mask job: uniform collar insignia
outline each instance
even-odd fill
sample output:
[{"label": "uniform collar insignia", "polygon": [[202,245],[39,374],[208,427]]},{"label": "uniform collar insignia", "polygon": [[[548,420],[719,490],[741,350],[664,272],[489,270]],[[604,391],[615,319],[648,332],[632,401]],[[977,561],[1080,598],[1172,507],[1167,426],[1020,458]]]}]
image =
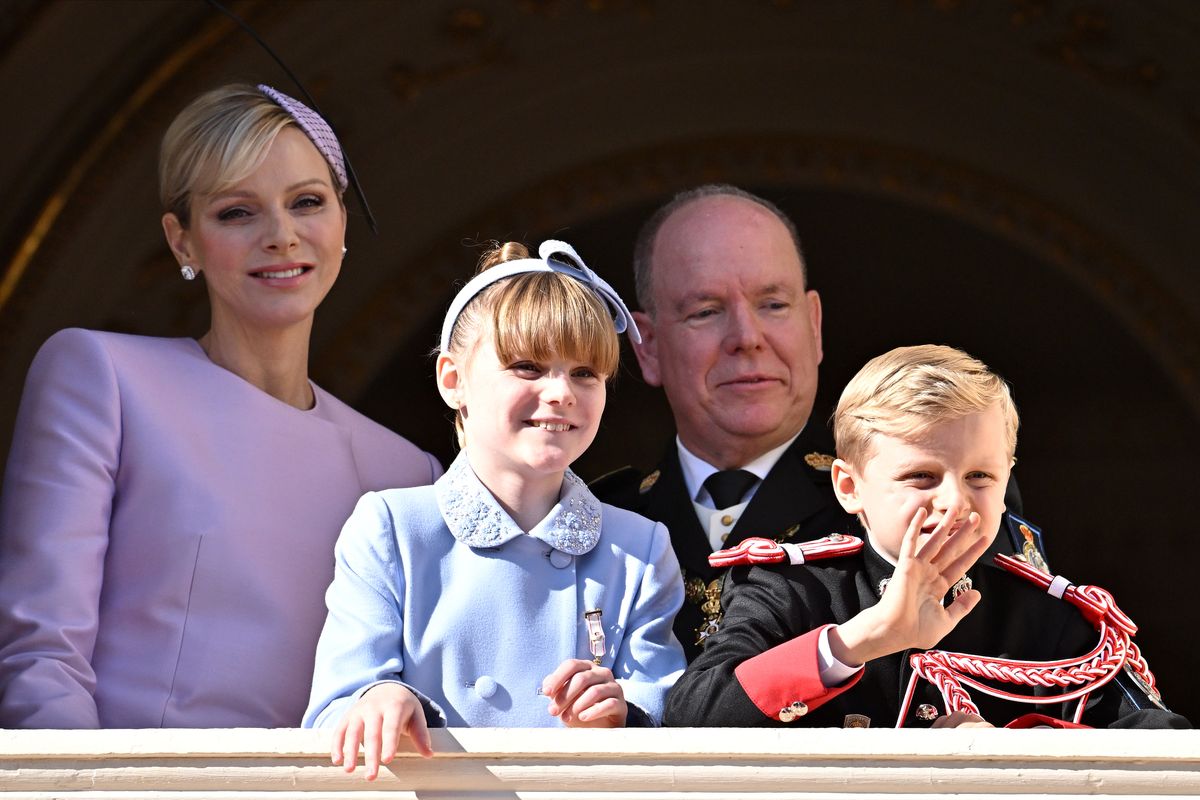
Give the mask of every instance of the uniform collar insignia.
[{"label": "uniform collar insignia", "polygon": [[809,467],[822,472],[830,472],[834,461],[834,456],[817,452],[813,452],[804,456],[804,461]]},{"label": "uniform collar insignia", "polygon": [[[474,473],[464,452],[460,453],[446,472],[435,484],[435,492],[439,508],[450,531],[457,540],[471,547],[496,547],[525,534],[500,505]],[[592,550],[600,539],[601,504],[573,472],[566,470],[559,501],[550,511],[528,534],[563,552],[577,557]]]},{"label": "uniform collar insignia", "polygon": [[[896,565],[876,547],[869,534],[864,531],[865,544],[863,548],[864,559],[867,570],[867,577],[876,590],[876,595],[881,598],[896,569]],[[990,558],[986,553],[968,572],[955,582],[947,596],[951,599],[974,587],[970,574],[976,569],[976,565],[983,563]],[[987,552],[991,554],[991,547],[995,547],[995,541]]]}]

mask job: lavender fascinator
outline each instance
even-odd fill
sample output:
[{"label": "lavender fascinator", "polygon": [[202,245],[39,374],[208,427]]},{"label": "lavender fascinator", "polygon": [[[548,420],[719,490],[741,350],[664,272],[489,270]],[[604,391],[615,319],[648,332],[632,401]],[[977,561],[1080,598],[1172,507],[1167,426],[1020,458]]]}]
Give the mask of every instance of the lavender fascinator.
[{"label": "lavender fascinator", "polygon": [[331,167],[337,177],[339,191],[345,191],[349,184],[345,160],[340,143],[326,120],[303,103],[265,84],[259,84],[256,88],[288,113],[312,142]]},{"label": "lavender fascinator", "polygon": [[467,304],[486,287],[499,281],[519,274],[539,272],[557,272],[573,278],[589,287],[611,310],[616,334],[627,332],[631,340],[640,343],[641,338],[628,307],[614,289],[587,266],[571,245],[558,240],[546,240],[538,247],[539,258],[518,259],[501,263],[475,276],[460,290],[451,303],[443,324],[439,348],[444,353],[448,348],[455,323]]},{"label": "lavender fascinator", "polygon": [[247,33],[279,66],[294,82],[307,101],[307,105],[266,85],[258,84],[257,89],[288,112],[310,139],[331,166],[338,180],[340,190],[345,191],[348,186],[353,189],[359,200],[367,223],[374,234],[378,232],[377,225],[353,166],[345,155],[339,142],[330,125],[320,114],[316,103],[295,74],[251,26],[218,0],[205,0],[212,8],[229,18]]}]

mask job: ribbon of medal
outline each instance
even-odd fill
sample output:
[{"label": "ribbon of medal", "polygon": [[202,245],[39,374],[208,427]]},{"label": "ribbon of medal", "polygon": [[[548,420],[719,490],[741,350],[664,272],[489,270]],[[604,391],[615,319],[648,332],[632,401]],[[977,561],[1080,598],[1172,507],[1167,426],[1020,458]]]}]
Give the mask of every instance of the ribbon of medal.
[{"label": "ribbon of medal", "polygon": [[592,656],[593,663],[599,665],[606,650],[605,636],[601,621],[602,611],[597,609],[585,612],[584,617],[588,633],[589,649]]},{"label": "ribbon of medal", "polygon": [[[1052,577],[1022,561],[1006,555],[995,555],[996,563],[1011,573],[1038,585],[1049,593],[1076,606],[1100,634],[1099,642],[1090,652],[1079,657],[1052,661],[1021,661],[934,650],[917,653],[910,656],[912,672],[896,726],[902,727],[913,698],[918,679],[926,679],[940,691],[948,714],[958,711],[980,714],[963,684],[993,697],[1028,704],[1063,703],[1078,699],[1073,721],[1079,724],[1090,694],[1113,680],[1124,667],[1154,701],[1157,697],[1156,681],[1138,647],[1131,641],[1138,628],[1116,604],[1112,594],[1098,586],[1076,586],[1061,576]],[[1037,689],[1063,689],[1059,694],[1044,695],[1000,689],[980,681],[987,680]]]}]

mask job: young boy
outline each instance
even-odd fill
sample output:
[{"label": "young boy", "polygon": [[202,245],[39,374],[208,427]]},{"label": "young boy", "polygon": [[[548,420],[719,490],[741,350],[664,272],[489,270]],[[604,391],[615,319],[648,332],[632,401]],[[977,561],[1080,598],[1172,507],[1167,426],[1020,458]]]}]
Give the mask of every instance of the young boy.
[{"label": "young boy", "polygon": [[[917,680],[915,694],[906,698],[911,676],[910,655],[928,648],[1027,661],[1067,659],[1089,654],[1101,636],[1075,606],[1046,592],[1046,588],[994,565],[993,555],[1008,551],[995,542],[1004,509],[1004,491],[1014,459],[1018,416],[1006,384],[982,363],[951,347],[923,346],[896,349],[869,362],[846,387],[833,418],[838,456],[830,473],[840,504],[861,521],[867,542],[851,548],[841,536],[835,555],[801,565],[784,563],[732,569],[724,593],[725,621],[668,696],[664,722],[676,726],[749,726],[796,723],[814,726],[911,726],[1004,725],[1032,711],[1051,717],[1042,723],[1073,719],[1077,702],[1032,705],[994,698],[978,688],[964,685],[981,713],[947,712],[940,691],[927,680]],[[1093,691],[1081,722],[1094,727],[1191,727],[1185,719],[1168,711],[1122,670],[1119,678]],[[752,558],[747,548],[715,555],[757,564],[773,546],[766,542]],[[1026,695],[1034,689],[984,680],[983,684]],[[1040,696],[1064,693],[1073,687],[1037,690]]]}]

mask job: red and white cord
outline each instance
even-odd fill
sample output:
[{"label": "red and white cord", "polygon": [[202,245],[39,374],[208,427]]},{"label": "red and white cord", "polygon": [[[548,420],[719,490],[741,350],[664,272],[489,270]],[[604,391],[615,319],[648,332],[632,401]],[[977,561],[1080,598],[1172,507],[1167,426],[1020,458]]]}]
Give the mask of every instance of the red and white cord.
[{"label": "red and white cord", "polygon": [[[913,669],[896,726],[903,727],[919,677],[928,680],[941,692],[947,713],[962,711],[979,715],[979,710],[962,684],[999,698],[1029,704],[1059,703],[1080,699],[1073,721],[1080,722],[1088,695],[1114,679],[1123,666],[1128,665],[1151,693],[1155,691],[1156,681],[1139,649],[1130,639],[1138,630],[1132,620],[1122,612],[1109,592],[1097,586],[1075,586],[1061,576],[1052,577],[1013,557],[998,554],[995,559],[1000,566],[1076,606],[1101,635],[1096,647],[1084,656],[1053,661],[1027,661],[997,658],[934,650],[911,654],[910,663]],[[982,679],[1043,689],[1064,688],[1063,692],[1052,695],[1027,694],[1001,689],[982,683]]]}]

